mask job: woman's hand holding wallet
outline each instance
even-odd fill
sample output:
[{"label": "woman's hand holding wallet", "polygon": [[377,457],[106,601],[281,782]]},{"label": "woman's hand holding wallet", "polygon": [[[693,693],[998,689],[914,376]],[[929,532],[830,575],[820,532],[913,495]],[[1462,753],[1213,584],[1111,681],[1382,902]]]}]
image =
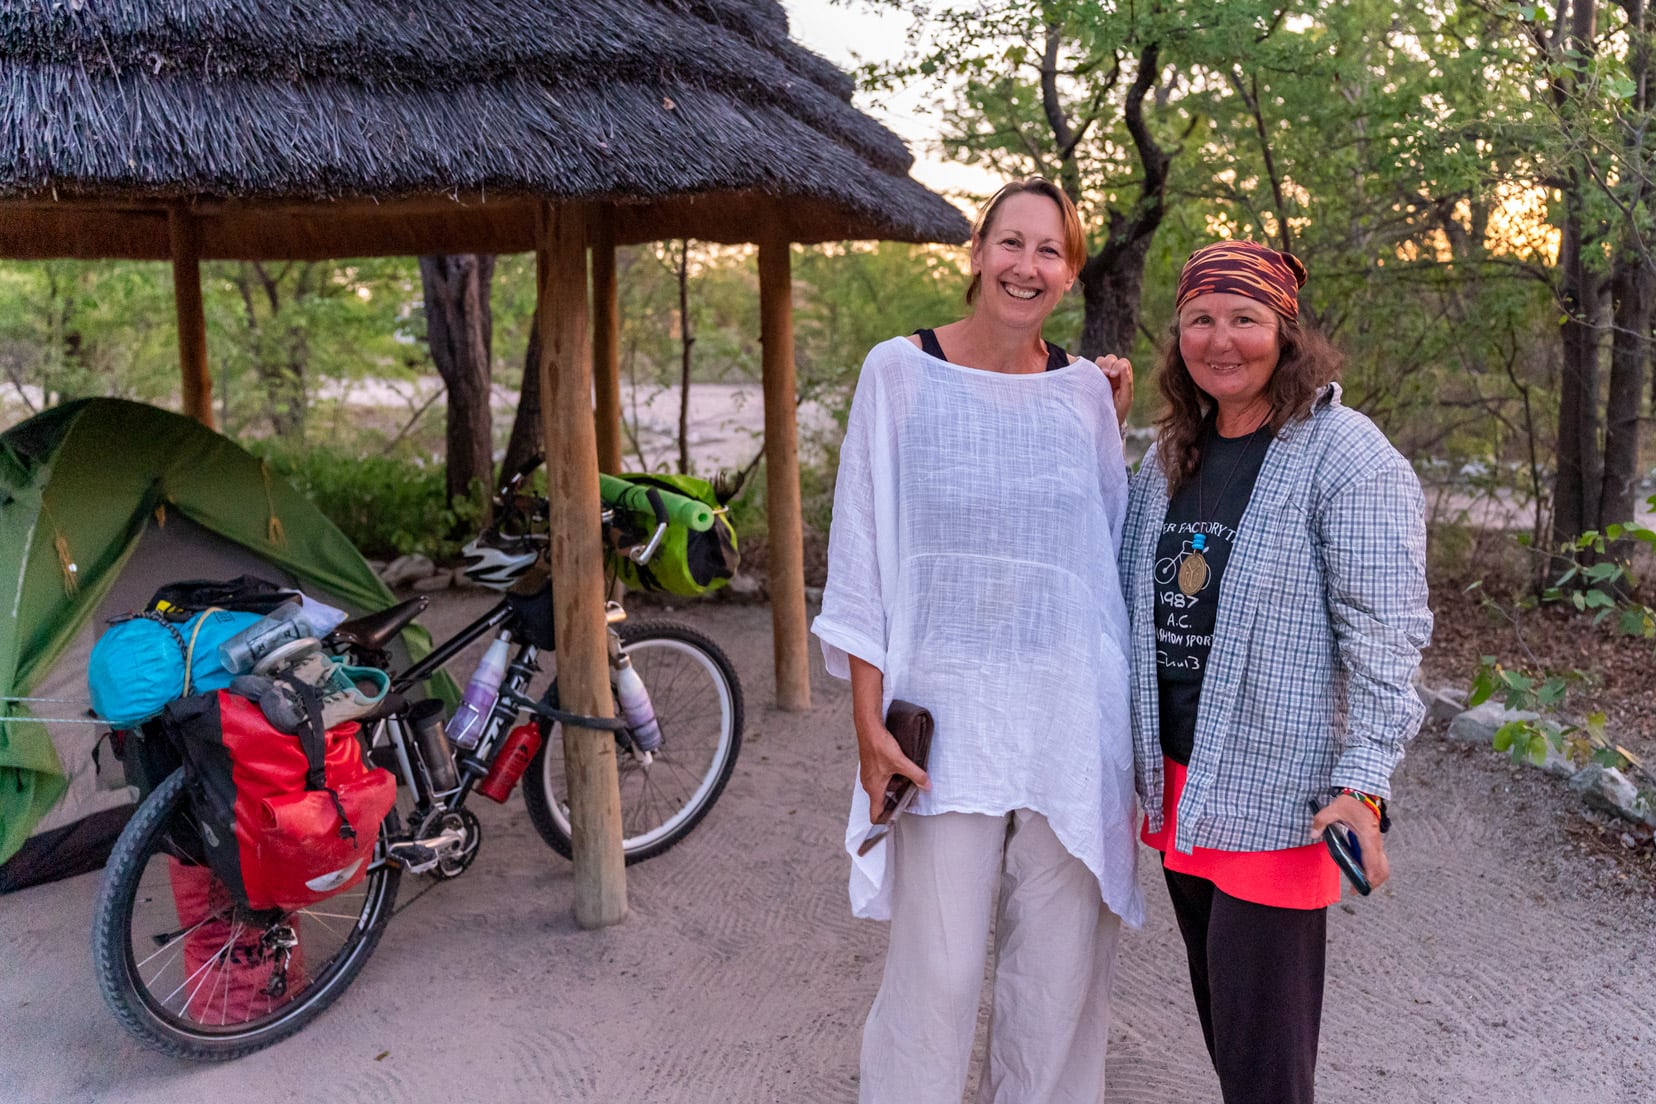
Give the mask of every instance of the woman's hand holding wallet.
[{"label": "woman's hand holding wallet", "polygon": [[868,725],[857,723],[861,783],[870,800],[870,818],[872,823],[883,823],[893,811],[886,801],[887,790],[895,776],[907,778],[922,790],[929,789],[929,778],[927,772],[903,754],[896,740],[880,719]]},{"label": "woman's hand holding wallet", "polygon": [[853,718],[857,736],[861,785],[869,797],[871,823],[881,823],[890,816],[884,796],[894,775],[906,777],[922,790],[930,790],[929,777],[926,772],[903,753],[896,739],[887,728],[881,710],[883,691],[883,676],[879,669],[853,655],[850,660],[853,696]]}]

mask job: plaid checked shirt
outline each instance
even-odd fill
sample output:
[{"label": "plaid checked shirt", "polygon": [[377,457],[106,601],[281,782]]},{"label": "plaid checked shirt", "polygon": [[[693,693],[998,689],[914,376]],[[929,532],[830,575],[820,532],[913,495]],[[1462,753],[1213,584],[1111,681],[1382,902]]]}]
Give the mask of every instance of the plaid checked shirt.
[{"label": "plaid checked shirt", "polygon": [[[1309,843],[1309,797],[1343,786],[1389,798],[1389,778],[1425,714],[1411,682],[1433,627],[1426,595],[1424,499],[1412,467],[1365,416],[1340,404],[1340,387],[1332,383],[1307,420],[1290,422],[1269,446],[1221,584],[1215,632],[1202,689],[1187,783],[1177,811],[1176,849],[1277,850]],[[1160,746],[1153,572],[1157,535],[1168,506],[1165,476],[1152,450],[1132,483],[1120,562],[1130,619],[1132,720],[1136,785],[1154,831],[1162,828],[1163,760]]]}]

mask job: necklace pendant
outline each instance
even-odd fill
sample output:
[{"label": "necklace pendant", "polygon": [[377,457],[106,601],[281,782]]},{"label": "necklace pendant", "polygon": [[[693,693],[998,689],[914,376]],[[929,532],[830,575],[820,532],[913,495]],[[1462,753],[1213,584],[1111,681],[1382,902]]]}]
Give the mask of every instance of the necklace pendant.
[{"label": "necklace pendant", "polygon": [[1180,565],[1177,578],[1180,590],[1188,597],[1193,597],[1207,585],[1211,573],[1202,552],[1198,550],[1187,555]]}]

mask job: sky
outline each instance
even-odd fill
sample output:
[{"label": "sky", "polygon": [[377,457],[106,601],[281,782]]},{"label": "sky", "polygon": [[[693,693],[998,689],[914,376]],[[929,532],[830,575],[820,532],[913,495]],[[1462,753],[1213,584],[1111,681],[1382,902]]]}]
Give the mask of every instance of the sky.
[{"label": "sky", "polygon": [[[910,18],[905,14],[884,9],[872,10],[864,3],[832,3],[828,0],[783,0],[794,40],[849,71],[864,63],[895,60],[903,55]],[[911,175],[930,188],[944,194],[965,192],[979,198],[994,191],[1003,181],[986,170],[944,161],[931,146],[936,137],[936,123],[926,115],[923,96],[900,95],[877,102],[860,92],[854,101],[859,109],[879,120],[907,142],[917,161]],[[962,206],[975,209],[975,200],[966,200]]]}]

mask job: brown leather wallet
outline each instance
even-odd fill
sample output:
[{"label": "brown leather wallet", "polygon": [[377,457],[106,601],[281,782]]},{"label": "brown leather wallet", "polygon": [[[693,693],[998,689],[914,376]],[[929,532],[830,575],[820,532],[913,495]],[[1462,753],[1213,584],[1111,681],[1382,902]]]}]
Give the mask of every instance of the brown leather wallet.
[{"label": "brown leather wallet", "polygon": [[[897,699],[892,701],[885,718],[885,726],[890,731],[904,755],[922,769],[926,768],[935,722],[928,710],[911,702]],[[905,795],[915,785],[907,776],[895,775],[888,781],[882,811],[873,821],[877,824],[886,822],[902,801]]]}]

